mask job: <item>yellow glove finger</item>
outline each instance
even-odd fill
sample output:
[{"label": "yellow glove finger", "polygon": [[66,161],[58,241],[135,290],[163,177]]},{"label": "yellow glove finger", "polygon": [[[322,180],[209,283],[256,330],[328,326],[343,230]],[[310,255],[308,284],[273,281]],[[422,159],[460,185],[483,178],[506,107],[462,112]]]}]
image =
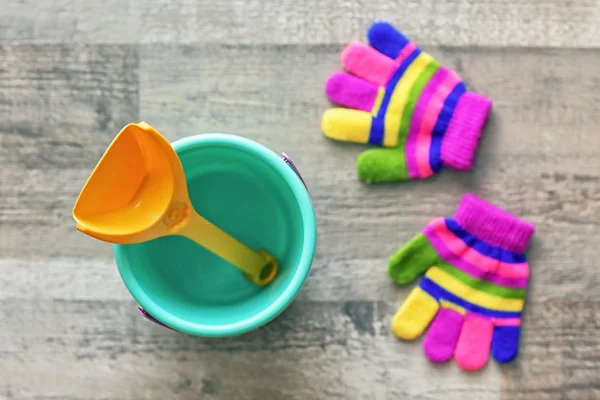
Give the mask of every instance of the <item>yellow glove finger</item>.
[{"label": "yellow glove finger", "polygon": [[402,339],[411,340],[415,339],[421,335],[430,323],[439,310],[440,305],[433,297],[419,287],[415,287],[392,319],[392,330],[395,335]]},{"label": "yellow glove finger", "polygon": [[333,108],[325,111],[322,118],[322,130],[325,136],[335,140],[365,144],[369,142],[370,133],[371,129],[372,117],[370,113],[365,111],[341,108]]}]

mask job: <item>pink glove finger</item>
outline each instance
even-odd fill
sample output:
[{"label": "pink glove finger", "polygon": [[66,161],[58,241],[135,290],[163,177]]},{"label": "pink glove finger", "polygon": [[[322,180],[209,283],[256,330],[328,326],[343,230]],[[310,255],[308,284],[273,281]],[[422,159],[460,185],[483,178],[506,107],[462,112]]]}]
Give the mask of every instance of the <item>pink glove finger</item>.
[{"label": "pink glove finger", "polygon": [[398,67],[397,62],[379,52],[366,44],[358,42],[351,42],[344,50],[341,55],[343,65],[346,70],[351,73],[370,82],[380,86],[385,86],[392,75]]},{"label": "pink glove finger", "polygon": [[326,94],[332,102],[351,108],[364,111],[371,112],[376,101],[379,89],[377,85],[351,75],[341,72],[335,72],[328,80],[326,86]]},{"label": "pink glove finger", "polygon": [[429,329],[423,344],[424,350],[426,355],[431,361],[439,363],[446,362],[452,358],[459,336],[464,319],[462,314],[451,308],[446,308],[442,307],[438,312],[432,324]]},{"label": "pink glove finger", "polygon": [[493,332],[493,324],[491,320],[474,315],[466,315],[455,351],[454,356],[458,365],[465,370],[477,370],[482,368],[488,361],[490,352]]}]

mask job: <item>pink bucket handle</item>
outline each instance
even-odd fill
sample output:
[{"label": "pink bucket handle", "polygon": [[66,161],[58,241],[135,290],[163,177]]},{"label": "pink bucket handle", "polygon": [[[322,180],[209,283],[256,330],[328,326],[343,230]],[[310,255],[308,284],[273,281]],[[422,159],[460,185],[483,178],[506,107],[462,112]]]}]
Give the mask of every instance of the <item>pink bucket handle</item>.
[{"label": "pink bucket handle", "polygon": [[[176,330],[164,324],[158,320],[141,307],[137,307],[138,311],[143,317],[152,322],[158,325],[163,327],[177,332]],[[282,153],[282,158],[285,163],[292,169],[302,182],[308,191],[306,184],[301,175],[299,171],[291,159],[286,153]]]},{"label": "pink bucket handle", "polygon": [[175,330],[174,329],[162,323],[155,318],[142,308],[141,307],[137,307],[138,311],[143,317],[152,322],[158,325],[166,328],[171,330]]},{"label": "pink bucket handle", "polygon": [[299,171],[291,159],[286,153],[282,153],[282,157],[284,161],[296,174],[300,179],[308,191],[308,189]]}]

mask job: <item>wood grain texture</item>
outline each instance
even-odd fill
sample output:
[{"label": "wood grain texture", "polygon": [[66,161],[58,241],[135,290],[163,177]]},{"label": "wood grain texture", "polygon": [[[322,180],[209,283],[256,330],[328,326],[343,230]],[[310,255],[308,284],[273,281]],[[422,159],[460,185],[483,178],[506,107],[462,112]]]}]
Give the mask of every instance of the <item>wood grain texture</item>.
[{"label": "wood grain texture", "polygon": [[30,170],[76,169],[89,166],[89,159],[98,159],[120,128],[129,121],[138,117],[138,55],[136,46],[67,46],[23,45],[19,46],[0,46],[0,127],[1,136],[0,164],[3,172]]},{"label": "wood grain texture", "polygon": [[[505,399],[549,399],[594,398],[598,394],[597,373],[600,362],[596,354],[600,346],[598,336],[598,302],[571,302],[557,301],[534,304],[535,317],[528,319],[524,329],[521,354],[516,364],[500,367],[492,362],[479,374],[462,373],[453,362],[435,366],[424,360],[420,340],[402,343],[390,335],[388,320],[396,305],[389,302],[297,302],[272,323],[248,335],[226,339],[198,339],[162,329],[140,318],[129,301],[25,300],[0,300],[0,315],[4,328],[1,333],[0,393],[7,399],[54,398],[101,399],[147,399],[159,397],[190,399],[205,396],[210,399],[258,398],[328,399],[332,398],[381,399],[407,398],[412,399],[494,399],[500,396],[499,374],[503,373],[502,394]],[[39,398],[38,393],[53,395]],[[264,385],[265,379],[273,384]]]},{"label": "wood grain texture", "polygon": [[530,308],[530,314],[533,318],[528,319],[522,340],[522,351],[519,363],[503,371],[502,398],[511,400],[532,399],[546,400],[571,399],[600,399],[600,382],[598,374],[600,367],[600,342],[598,334],[600,327],[600,304],[597,299],[593,301],[583,301],[562,299],[553,301],[537,303]]},{"label": "wood grain texture", "polygon": [[[4,256],[59,255],[66,249],[72,249],[71,254],[85,255],[86,238],[73,234],[71,212],[76,197],[95,164],[117,133],[125,124],[138,119],[138,55],[136,46],[65,46],[22,45],[0,47],[0,197],[2,201],[0,216],[0,252]],[[99,246],[100,250],[108,254],[105,247]]]},{"label": "wood grain texture", "polygon": [[100,399],[152,399],[156,398],[201,399],[393,399],[397,398],[426,399],[497,399],[500,394],[500,369],[492,364],[485,374],[471,375],[462,373],[454,364],[434,367],[423,358],[420,343],[401,343],[389,335],[388,314],[393,311],[392,304],[380,302],[297,302],[271,324],[244,336],[226,339],[198,339],[162,329],[140,318],[129,301],[43,301],[1,300],[0,317],[5,328],[0,333],[3,345],[0,355],[0,393],[8,399],[31,399],[41,393],[50,394],[55,398]]},{"label": "wood grain texture", "polygon": [[[42,2],[23,0],[4,3],[0,20],[0,400],[222,399],[226,400],[485,399],[524,400],[600,399],[599,257],[600,227],[600,97],[599,44],[600,1],[498,0],[385,1],[291,2],[181,0],[84,2],[69,0]],[[146,120],[171,140],[197,133],[220,131],[239,133],[292,156],[309,187],[319,223],[318,249],[312,270],[295,303],[270,324],[242,337],[210,340],[185,336],[159,327],[141,318],[115,267],[110,246],[77,232],[70,214],[77,195],[107,145],[126,123]],[[435,216],[450,215],[465,191],[474,192],[534,223],[538,229],[528,253],[532,270],[519,359],[503,368],[492,362],[476,375],[462,372],[452,363],[435,367],[424,358],[420,340],[406,344],[390,335],[389,320],[414,285],[395,286],[386,274],[387,258]],[[367,147],[329,141],[320,132],[320,116],[329,105],[322,88],[329,74],[340,69],[340,52],[348,41],[363,38],[372,19],[390,19],[425,50],[464,77],[469,88],[492,97],[495,104],[479,150],[475,169],[468,173],[448,171],[422,182],[366,186],[356,178],[355,157]]]},{"label": "wood grain texture", "polygon": [[353,0],[345,0],[332,2],[313,0],[301,1],[286,0],[266,3],[260,0],[240,1],[183,0],[171,1],[132,0],[82,3],[75,0],[61,0],[50,2],[24,0],[7,2],[0,20],[0,42],[5,43],[140,43],[173,43],[320,44],[340,43],[364,37],[367,26],[375,19],[385,19],[394,23],[418,43],[458,46],[510,46],[597,47],[600,43],[600,7],[595,0],[578,0],[567,3],[548,0],[534,0],[525,2],[513,0],[407,0],[372,0],[367,3]]}]

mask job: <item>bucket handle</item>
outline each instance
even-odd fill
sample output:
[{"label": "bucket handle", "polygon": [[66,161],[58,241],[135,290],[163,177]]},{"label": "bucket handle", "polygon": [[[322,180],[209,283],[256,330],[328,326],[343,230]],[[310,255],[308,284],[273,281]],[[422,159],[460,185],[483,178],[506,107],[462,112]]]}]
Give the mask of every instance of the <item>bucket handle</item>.
[{"label": "bucket handle", "polygon": [[[142,307],[138,306],[137,309],[141,316],[154,323],[165,328],[172,330],[177,332],[178,331],[166,325],[158,320],[145,310]],[[286,153],[282,152],[282,158],[285,163],[291,168],[302,182],[308,191],[306,184],[301,175],[299,171],[291,159]]]},{"label": "bucket handle", "polygon": [[282,158],[285,163],[293,170],[302,182],[307,190],[308,190],[307,186],[301,175],[299,171],[289,156],[284,152],[282,152]]},{"label": "bucket handle", "polygon": [[174,331],[176,331],[174,329],[166,325],[159,321],[141,307],[138,306],[137,309],[140,314],[145,318],[150,321],[158,325]]}]

